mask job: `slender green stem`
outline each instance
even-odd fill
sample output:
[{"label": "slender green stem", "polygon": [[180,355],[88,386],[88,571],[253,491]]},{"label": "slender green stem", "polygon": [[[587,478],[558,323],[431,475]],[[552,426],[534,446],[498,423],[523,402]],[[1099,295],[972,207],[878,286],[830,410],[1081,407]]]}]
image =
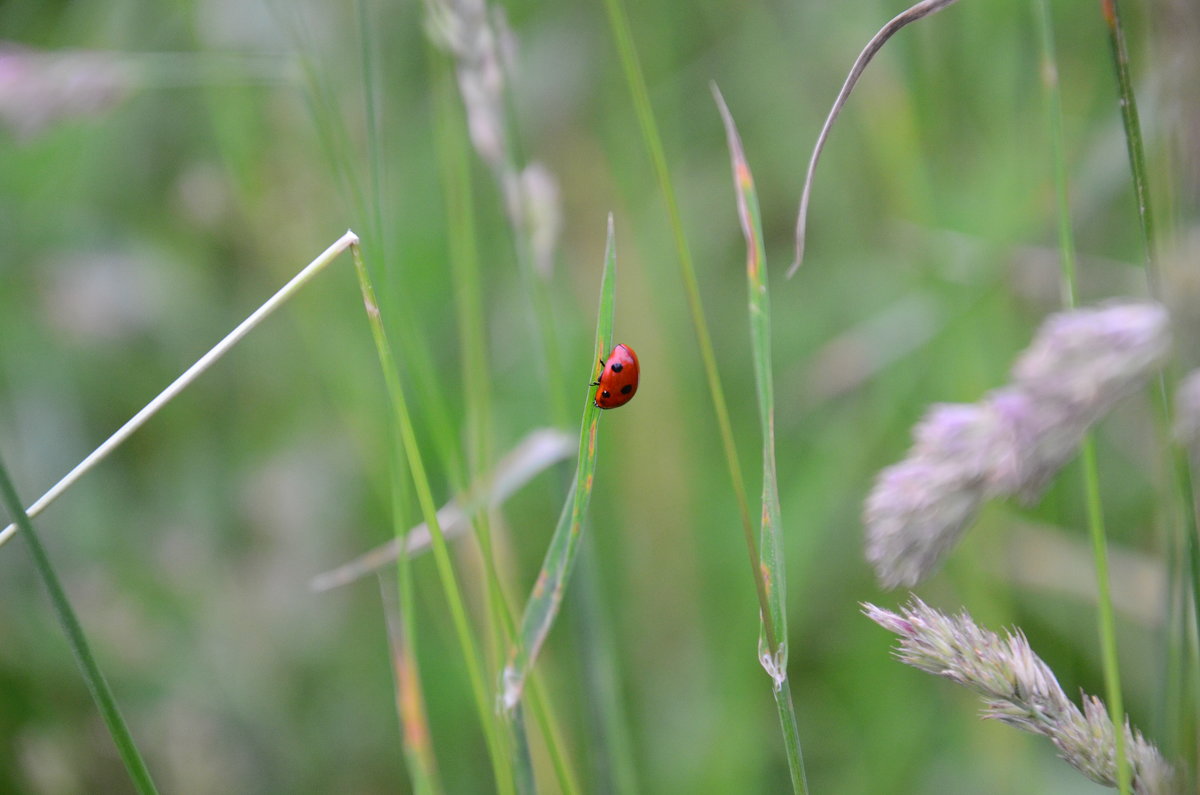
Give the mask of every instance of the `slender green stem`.
[{"label": "slender green stem", "polygon": [[[402,733],[402,748],[408,764],[408,772],[415,793],[419,795],[433,795],[442,791],[439,780],[426,707],[421,689],[415,596],[410,560],[402,545],[396,563],[396,591],[393,606],[387,588],[381,588],[386,613],[389,617],[389,637],[391,641],[398,716]],[[400,455],[401,444],[397,437],[390,449],[391,467],[393,530],[401,542],[407,533],[411,514]],[[394,437],[399,430],[392,427]]]},{"label": "slender green stem", "polygon": [[789,768],[793,792],[805,794],[809,792],[801,749],[798,726],[790,688],[786,686],[774,688],[774,695],[783,734],[784,744],[788,758]]},{"label": "slender green stem", "polygon": [[[1098,624],[1108,707],[1114,729],[1115,757],[1118,784],[1122,795],[1129,795],[1131,784],[1131,774],[1125,746],[1124,712],[1119,670],[1114,612],[1111,598],[1105,527],[1099,481],[1098,466],[1093,436],[1089,432],[1082,442],[1081,455],[1088,524],[1098,591]],[[1077,293],[1075,251],[1070,215],[1069,190],[1065,160],[1061,114],[1061,99],[1052,26],[1047,0],[1036,0],[1036,16],[1040,37],[1043,78],[1048,110],[1058,209],[1058,224],[1064,303],[1071,308],[1075,307]]]},{"label": "slender green stem", "polygon": [[457,636],[459,640],[489,753],[498,791],[507,794],[514,793],[514,781],[505,741],[493,713],[484,674],[484,666],[472,632],[463,597],[454,572],[445,538],[437,518],[437,510],[416,438],[404,393],[385,332],[378,304],[359,247],[354,245],[352,250],[365,306],[391,402],[395,412],[403,445],[423,517],[430,531],[434,557]]},{"label": "slender green stem", "polygon": [[589,744],[591,792],[631,795],[637,792],[633,748],[623,707],[615,653],[618,644],[603,607],[600,570],[593,536],[584,537],[576,575],[577,619],[574,623],[581,647],[590,651],[579,656],[584,680],[584,690],[587,695],[586,711],[589,727],[588,736],[594,738]]},{"label": "slender green stem", "polygon": [[1096,573],[1098,597],[1097,608],[1106,695],[1110,714],[1114,724],[1115,758],[1119,790],[1123,795],[1128,795],[1132,790],[1132,780],[1125,744],[1123,697],[1120,682],[1115,623],[1111,594],[1105,529],[1094,440],[1090,434],[1084,439],[1081,450],[1081,461],[1083,466],[1089,530]]},{"label": "slender green stem", "polygon": [[512,724],[517,792],[521,795],[536,795],[536,787],[531,756],[524,721],[524,710],[519,703],[513,709],[510,719]]},{"label": "slender green stem", "polygon": [[125,722],[110,688],[92,654],[84,632],[45,550],[40,541],[8,475],[6,469],[0,461],[0,495],[29,547],[36,569],[46,588],[57,617],[64,631],[88,688],[116,745],[125,767],[138,793],[157,793],[156,789],[146,765]]},{"label": "slender green stem", "polygon": [[[1129,58],[1117,0],[1101,0],[1102,11],[1109,33],[1112,55],[1117,78],[1122,118],[1143,241],[1146,276],[1152,294],[1159,300],[1163,300],[1161,280],[1157,271],[1157,257],[1154,216],[1148,184],[1148,173],[1145,161],[1144,146],[1136,100],[1129,71]],[[1191,586],[1197,637],[1200,638],[1200,518],[1196,515],[1200,508],[1194,500],[1194,476],[1192,464],[1185,451],[1175,448],[1171,463],[1183,508],[1185,542],[1188,551]],[[1160,384],[1160,406],[1162,415],[1166,420],[1164,427],[1170,427],[1170,409],[1167,384],[1176,381],[1168,369],[1166,380]]]},{"label": "slender green stem", "polygon": [[605,0],[606,9],[643,137],[649,153],[666,208],[677,250],[680,270],[720,434],[727,467],[739,510],[766,638],[770,648],[776,648],[777,642],[765,583],[759,564],[759,556],[750,514],[744,481],[733,436],[730,419],[706,322],[692,258],[683,227],[663,148],[627,16],[621,0]]},{"label": "slender green stem", "polygon": [[1157,261],[1154,231],[1154,219],[1150,200],[1143,142],[1138,111],[1129,71],[1129,58],[1117,0],[1101,0],[1102,11],[1108,30],[1120,96],[1120,105],[1144,245],[1144,253],[1147,275],[1151,282],[1153,293],[1160,294],[1155,266]]},{"label": "slender green stem", "polygon": [[[1152,294],[1160,301],[1164,299],[1162,283],[1158,269],[1154,213],[1152,207],[1140,120],[1129,68],[1129,58],[1122,21],[1117,0],[1101,0],[1101,9],[1109,35],[1112,56],[1118,84],[1120,107],[1144,247],[1144,258],[1146,277]],[[1200,637],[1200,506],[1195,502],[1193,465],[1186,451],[1176,445],[1172,448],[1170,466],[1173,471],[1177,497],[1182,506],[1184,544],[1187,551],[1191,593],[1196,637]],[[1171,411],[1168,385],[1177,381],[1170,366],[1159,384],[1159,406],[1162,429],[1171,427]]]}]

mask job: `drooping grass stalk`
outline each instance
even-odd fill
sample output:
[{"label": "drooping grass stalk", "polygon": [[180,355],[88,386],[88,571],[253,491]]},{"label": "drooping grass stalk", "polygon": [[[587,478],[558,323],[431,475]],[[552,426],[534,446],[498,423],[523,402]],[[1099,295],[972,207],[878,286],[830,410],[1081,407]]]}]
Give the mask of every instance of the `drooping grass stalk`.
[{"label": "drooping grass stalk", "polygon": [[[358,242],[358,238],[351,230],[346,233],[303,269],[270,298],[176,379],[36,501],[25,510],[31,519],[38,515],[81,477],[107,457],[147,421],[231,349],[241,339],[323,270],[342,252]],[[0,532],[0,545],[6,543],[18,529],[15,521]]]},{"label": "drooping grass stalk", "polygon": [[137,791],[143,795],[157,792],[147,767],[122,716],[113,694],[91,651],[83,630],[49,558],[32,525],[29,515],[24,509],[4,465],[0,461],[0,496],[28,545],[37,571],[45,586],[57,618],[66,635],[87,686],[116,745],[124,765]]},{"label": "drooping grass stalk", "polygon": [[[501,681],[501,706],[511,711],[520,701],[524,684],[558,613],[578,550],[578,544],[585,525],[592,490],[598,450],[598,427],[601,410],[594,404],[591,386],[586,391],[581,423],[579,450],[575,478],[556,527],[532,592],[523,612],[519,633],[510,653]],[[613,342],[616,260],[613,218],[609,218],[593,356],[591,360],[603,360]]]},{"label": "drooping grass stalk", "polygon": [[753,179],[733,117],[717,86],[713,82],[712,90],[725,127],[732,167],[738,215],[747,246],[746,269],[749,300],[750,341],[755,373],[762,438],[762,501],[760,537],[760,566],[764,574],[772,619],[777,630],[776,644],[768,645],[764,621],[760,630],[759,659],[771,677],[788,759],[793,792],[808,793],[807,784],[794,706],[787,678],[788,643],[787,639],[785,562],[782,545],[782,518],[778,491],[774,428],[774,398],[768,280],[760,210]]},{"label": "drooping grass stalk", "polygon": [[407,405],[407,400],[393,359],[392,350],[385,331],[380,311],[360,249],[356,244],[352,250],[368,319],[376,346],[390,401],[395,414],[405,454],[422,515],[430,531],[435,560],[456,633],[458,637],[489,754],[498,792],[510,795],[514,792],[514,776],[507,747],[508,743],[494,715],[485,678],[483,661],[474,637],[462,594],[437,517],[436,507]]},{"label": "drooping grass stalk", "polygon": [[[442,506],[438,512],[443,533],[448,539],[467,534],[472,518],[478,515],[486,517],[487,511],[502,504],[535,476],[575,453],[575,440],[559,429],[541,428],[530,432],[510,451],[496,462],[490,470],[475,478],[471,485]],[[317,575],[310,580],[309,587],[315,591],[322,591],[346,585],[396,561],[403,550],[411,558],[428,551],[430,544],[429,529],[422,523],[398,533],[390,540],[335,568]]]},{"label": "drooping grass stalk", "polygon": [[[1093,432],[1088,431],[1082,442],[1080,459],[1083,477],[1087,519],[1097,586],[1097,617],[1108,710],[1114,729],[1115,764],[1120,792],[1126,795],[1131,791],[1132,777],[1125,744],[1123,696],[1120,681],[1114,610],[1112,602],[1103,507],[1100,491],[1098,466]],[[1051,19],[1047,0],[1036,0],[1036,15],[1040,41],[1043,83],[1046,98],[1056,192],[1063,300],[1066,308],[1075,309],[1078,291],[1076,277],[1075,248],[1070,215],[1069,188],[1063,141],[1061,95],[1057,74],[1057,61]]]},{"label": "drooping grass stalk", "polygon": [[802,191],[796,224],[795,241],[796,249],[795,260],[787,272],[788,279],[796,272],[802,263],[806,245],[806,228],[809,201],[816,167],[833,124],[837,118],[866,67],[887,41],[901,29],[911,23],[945,8],[957,0],[921,0],[892,19],[872,37],[856,59],[835,100],[819,134],[811,154]]},{"label": "drooping grass stalk", "polygon": [[609,20],[643,138],[656,175],[666,208],[676,247],[681,276],[720,434],[727,468],[739,510],[751,569],[768,644],[774,648],[776,635],[763,575],[760,569],[744,481],[733,437],[732,428],[710,336],[707,327],[692,258],[685,234],[661,139],[654,116],[645,81],[622,0],[605,0]]}]

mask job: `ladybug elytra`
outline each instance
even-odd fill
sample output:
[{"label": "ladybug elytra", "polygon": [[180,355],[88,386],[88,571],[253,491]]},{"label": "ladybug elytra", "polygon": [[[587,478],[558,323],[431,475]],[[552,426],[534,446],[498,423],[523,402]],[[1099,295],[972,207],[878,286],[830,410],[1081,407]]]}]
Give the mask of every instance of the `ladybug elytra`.
[{"label": "ladybug elytra", "polygon": [[629,401],[636,394],[639,378],[639,363],[634,350],[625,344],[617,344],[607,358],[600,362],[601,372],[597,380],[592,385],[598,387],[593,403],[600,409],[610,409],[620,407]]}]

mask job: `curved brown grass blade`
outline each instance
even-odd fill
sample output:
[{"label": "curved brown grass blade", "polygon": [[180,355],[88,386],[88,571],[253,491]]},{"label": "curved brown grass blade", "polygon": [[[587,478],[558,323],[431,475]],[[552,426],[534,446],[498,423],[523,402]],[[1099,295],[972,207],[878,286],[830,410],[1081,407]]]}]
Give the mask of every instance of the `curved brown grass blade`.
[{"label": "curved brown grass blade", "polygon": [[801,198],[796,229],[796,258],[786,275],[790,279],[802,263],[805,246],[807,212],[815,168],[832,126],[865,68],[886,42],[903,27],[950,5],[957,0],[923,0],[892,19],[868,42],[854,63],[822,127],[810,159]]}]

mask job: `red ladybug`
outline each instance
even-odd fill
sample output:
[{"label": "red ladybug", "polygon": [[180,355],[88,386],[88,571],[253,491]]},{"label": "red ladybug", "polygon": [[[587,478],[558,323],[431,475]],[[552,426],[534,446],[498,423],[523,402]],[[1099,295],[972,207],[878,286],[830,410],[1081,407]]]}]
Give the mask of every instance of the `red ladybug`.
[{"label": "red ladybug", "polygon": [[639,379],[639,363],[634,350],[625,344],[617,344],[607,358],[600,361],[601,373],[596,381],[591,385],[598,387],[593,403],[600,409],[610,409],[619,407],[629,402],[636,393]]}]

